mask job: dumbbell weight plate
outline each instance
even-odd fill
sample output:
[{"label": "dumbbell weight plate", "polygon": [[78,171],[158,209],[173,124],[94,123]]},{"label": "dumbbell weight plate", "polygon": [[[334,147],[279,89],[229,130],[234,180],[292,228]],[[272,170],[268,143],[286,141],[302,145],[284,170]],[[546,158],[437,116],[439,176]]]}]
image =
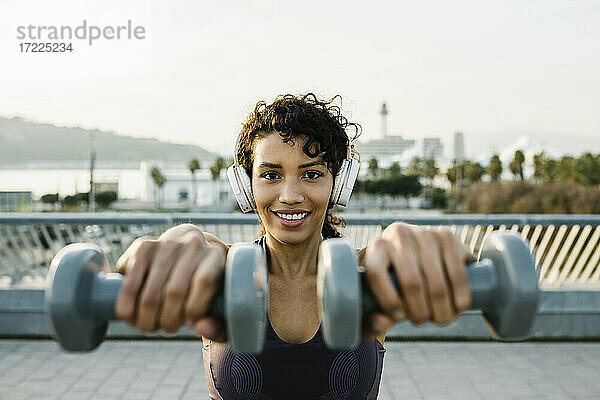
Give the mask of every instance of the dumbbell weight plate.
[{"label": "dumbbell weight plate", "polygon": [[229,249],[226,266],[224,287],[225,291],[225,317],[229,342],[231,347],[237,352],[258,354],[262,351],[266,330],[266,321],[268,302],[268,277],[266,259],[264,252],[260,246],[254,245],[234,245]]},{"label": "dumbbell weight plate", "polygon": [[52,261],[47,278],[48,286],[45,293],[46,313],[49,325],[54,336],[67,351],[88,351],[96,348],[102,341],[108,325],[107,321],[95,319],[90,301],[94,277],[99,273],[108,269],[100,248],[96,245],[79,243],[69,245],[59,251]]},{"label": "dumbbell weight plate", "polygon": [[321,243],[319,250],[317,278],[317,291],[322,332],[325,343],[331,348],[337,349],[346,348],[353,348],[357,346],[360,340],[361,310],[361,287],[358,266],[356,257],[348,242],[343,239],[330,239]]},{"label": "dumbbell weight plate", "polygon": [[491,294],[488,302],[491,306],[482,308],[485,324],[496,340],[513,341],[526,339],[529,335],[534,322],[540,295],[538,283],[538,277],[533,256],[525,242],[518,236],[510,232],[493,232],[484,240],[478,256],[479,260],[488,259],[492,261],[496,272],[497,284],[496,290]]}]

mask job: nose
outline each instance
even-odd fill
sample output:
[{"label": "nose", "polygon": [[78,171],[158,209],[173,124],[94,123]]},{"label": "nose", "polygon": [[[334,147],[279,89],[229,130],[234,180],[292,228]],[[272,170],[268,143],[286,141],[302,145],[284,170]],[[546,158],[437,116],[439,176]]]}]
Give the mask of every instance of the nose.
[{"label": "nose", "polygon": [[304,201],[304,196],[302,192],[299,183],[292,179],[286,179],[283,183],[279,197],[279,201],[286,204],[291,204],[300,203]]}]

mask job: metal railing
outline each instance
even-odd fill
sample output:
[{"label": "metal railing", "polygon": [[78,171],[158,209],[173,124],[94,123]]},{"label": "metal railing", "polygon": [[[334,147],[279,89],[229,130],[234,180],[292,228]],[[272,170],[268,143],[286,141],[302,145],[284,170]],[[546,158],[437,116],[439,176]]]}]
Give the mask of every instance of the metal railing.
[{"label": "metal railing", "polygon": [[[93,242],[102,247],[109,264],[113,266],[119,256],[135,238],[143,235],[158,236],[169,227],[185,222],[194,223],[203,230],[214,234],[226,243],[234,243],[254,240],[258,234],[258,221],[256,215],[230,214],[116,214],[42,213],[0,213],[0,278],[9,279],[12,284],[17,284],[31,278],[44,279],[51,260],[58,250],[67,244],[75,242]],[[457,236],[473,253],[477,253],[485,237],[493,230],[510,230],[519,234],[528,241],[535,258],[541,285],[545,287],[563,287],[567,285],[600,289],[600,215],[458,215],[422,216],[342,214],[348,225],[345,230],[345,235],[357,249],[366,246],[370,240],[380,235],[384,228],[398,220],[413,224],[433,227],[444,226],[452,230]]]}]

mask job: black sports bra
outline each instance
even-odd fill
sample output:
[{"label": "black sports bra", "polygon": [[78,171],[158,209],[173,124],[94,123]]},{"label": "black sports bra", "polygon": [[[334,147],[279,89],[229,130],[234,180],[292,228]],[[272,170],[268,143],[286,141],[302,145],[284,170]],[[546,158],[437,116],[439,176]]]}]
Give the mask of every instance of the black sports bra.
[{"label": "black sports bra", "polygon": [[[266,335],[263,351],[260,355],[235,354],[227,343],[209,342],[203,349],[203,360],[210,398],[222,400],[239,400],[244,399],[269,400],[373,400],[377,398],[383,365],[384,347],[376,340],[367,340],[363,338],[357,348],[338,351],[329,350],[324,343],[320,326],[314,337],[306,343],[292,344],[285,342],[278,337],[267,318]],[[264,236],[254,242],[266,247]]]}]

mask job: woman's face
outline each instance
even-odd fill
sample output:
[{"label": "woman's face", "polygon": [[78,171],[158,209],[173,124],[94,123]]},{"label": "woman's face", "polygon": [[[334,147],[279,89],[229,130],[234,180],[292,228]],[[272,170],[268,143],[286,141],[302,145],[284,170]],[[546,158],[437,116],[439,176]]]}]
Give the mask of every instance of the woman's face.
[{"label": "woman's face", "polygon": [[283,243],[300,243],[316,236],[320,237],[333,185],[333,177],[321,157],[309,158],[302,149],[307,139],[303,137],[293,139],[294,144],[284,143],[278,133],[270,133],[265,137],[257,140],[255,144],[253,169],[252,170],[252,188],[258,212],[268,234]]}]

